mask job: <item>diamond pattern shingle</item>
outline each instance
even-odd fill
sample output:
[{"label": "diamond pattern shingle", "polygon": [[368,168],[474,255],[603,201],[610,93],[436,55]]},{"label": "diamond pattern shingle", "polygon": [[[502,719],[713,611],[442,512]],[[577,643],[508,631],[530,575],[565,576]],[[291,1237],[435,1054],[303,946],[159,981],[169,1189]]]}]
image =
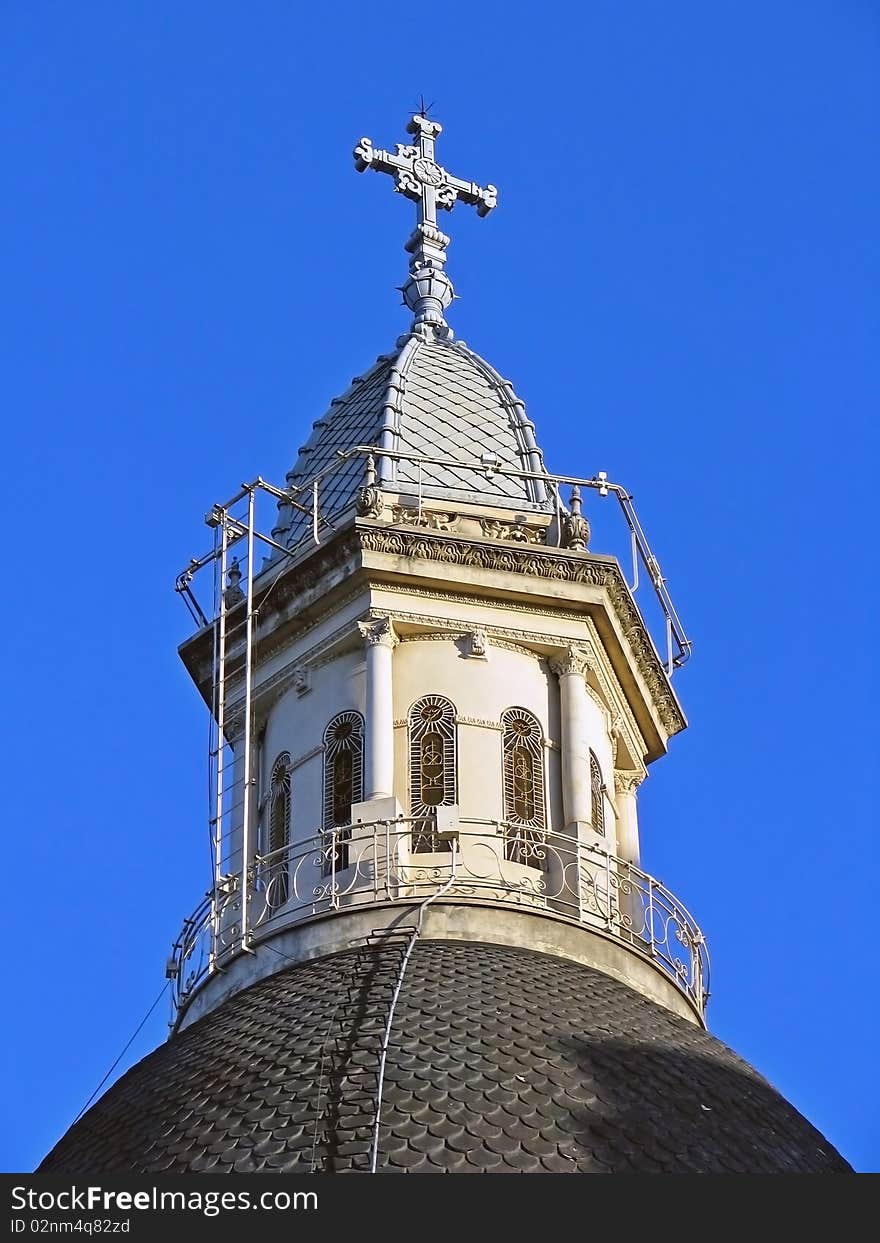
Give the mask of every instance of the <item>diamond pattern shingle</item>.
[{"label": "diamond pattern shingle", "polygon": [[[668,1172],[833,1173],[851,1169],[833,1147],[749,1065],[711,1035],[596,970],[530,951],[483,944],[427,941],[417,944],[405,976],[392,1031],[383,1097],[379,1168],[384,1172]],[[231,998],[142,1060],[104,1095],[44,1159],[39,1172],[68,1174],[185,1172],[347,1172],[367,1169],[374,1113],[375,1076],[355,1073],[375,1041],[363,1027],[373,1004],[361,950],[282,970]],[[377,949],[376,965],[393,967],[390,949]]]},{"label": "diamond pattern shingle", "polygon": [[[494,475],[489,479],[466,468],[486,454],[496,455],[502,467],[520,470],[544,469],[538,448],[530,458],[532,427],[518,398],[495,371],[462,343],[446,340],[408,337],[395,354],[383,356],[339,398],[335,398],[326,414],[316,422],[287,479],[295,487],[334,467],[320,485],[320,512],[330,520],[353,503],[364,476],[364,460],[358,456],[340,466],[338,453],[359,445],[379,445],[384,425],[393,429],[391,448],[402,453],[443,459],[441,465],[422,465],[421,484],[425,495],[463,499],[464,494],[486,499],[489,503],[520,506],[543,505],[543,494],[525,481]],[[293,547],[310,529],[310,518],[290,506],[281,505],[274,535]],[[393,480],[407,491],[419,486],[419,465],[405,461],[389,464]],[[301,503],[310,504],[310,496],[304,496]]]}]

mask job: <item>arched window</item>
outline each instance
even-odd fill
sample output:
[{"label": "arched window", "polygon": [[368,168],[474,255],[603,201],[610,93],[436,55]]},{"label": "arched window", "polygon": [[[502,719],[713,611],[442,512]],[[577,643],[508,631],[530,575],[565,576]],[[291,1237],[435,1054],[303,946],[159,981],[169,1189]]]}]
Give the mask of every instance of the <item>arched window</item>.
[{"label": "arched window", "polygon": [[509,708],[502,716],[504,818],[507,823],[505,853],[508,860],[539,868],[545,855],[544,846],[546,825],[545,820],[543,735],[540,723],[533,714],[522,708]]},{"label": "arched window", "polygon": [[349,867],[350,828],[340,827],[350,825],[352,804],[363,800],[363,755],[364,723],[360,713],[350,710],[339,713],[330,721],[324,733],[323,824],[324,831],[337,830],[334,836],[334,848],[327,853],[323,867],[325,874]]},{"label": "arched window", "polygon": [[413,828],[413,848],[415,852],[436,851],[450,848],[449,843],[439,841],[436,829],[435,809],[439,806],[455,804],[456,798],[455,707],[448,699],[429,694],[412,705],[409,716],[410,780],[410,813],[415,821]]},{"label": "arched window", "polygon": [[591,750],[590,758],[591,806],[591,816],[593,829],[598,834],[605,834],[604,791],[604,785],[598,759]]},{"label": "arched window", "polygon": [[284,904],[289,896],[289,868],[288,851],[290,836],[291,798],[290,755],[287,751],[279,754],[273,766],[270,780],[268,816],[268,849],[267,904],[272,911]]}]

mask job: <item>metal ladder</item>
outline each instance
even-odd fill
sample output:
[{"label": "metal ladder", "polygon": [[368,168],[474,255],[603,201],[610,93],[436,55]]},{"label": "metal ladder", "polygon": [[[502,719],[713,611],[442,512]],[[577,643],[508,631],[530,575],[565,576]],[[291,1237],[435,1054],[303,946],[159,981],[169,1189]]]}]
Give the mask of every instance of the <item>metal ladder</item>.
[{"label": "metal ladder", "polygon": [[[409,927],[401,929],[374,929],[359,946],[348,968],[342,1001],[337,1008],[324,1045],[324,1063],[318,1086],[319,1100],[311,1165],[311,1172],[369,1172],[374,1123],[378,1104],[379,1076],[383,1043],[392,1004],[415,929]],[[359,1115],[354,1127],[351,1120]]]}]

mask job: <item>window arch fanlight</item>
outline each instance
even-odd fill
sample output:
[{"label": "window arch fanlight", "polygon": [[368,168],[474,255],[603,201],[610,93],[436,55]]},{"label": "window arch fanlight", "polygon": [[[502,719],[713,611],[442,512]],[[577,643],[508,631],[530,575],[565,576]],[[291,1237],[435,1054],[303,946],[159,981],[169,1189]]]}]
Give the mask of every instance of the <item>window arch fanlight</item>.
[{"label": "window arch fanlight", "polygon": [[598,834],[605,835],[604,786],[601,770],[597,757],[591,750],[590,755],[591,816],[593,829]]},{"label": "window arch fanlight", "polygon": [[290,754],[285,751],[279,754],[272,767],[269,789],[268,848],[269,862],[267,880],[267,904],[272,911],[285,903],[289,896],[289,869],[288,850],[290,838],[291,798]]},{"label": "window arch fanlight", "polygon": [[546,826],[545,815],[543,733],[540,723],[532,713],[523,708],[513,707],[502,713],[502,723],[504,817],[506,824],[505,856],[509,860],[540,869],[545,855],[544,847]]},{"label": "window arch fanlight", "polygon": [[414,852],[433,852],[450,849],[449,841],[440,841],[437,833],[435,812],[437,807],[456,803],[456,762],[455,707],[448,699],[437,695],[427,695],[411,706],[409,717],[410,789],[410,813],[414,820],[412,832]]},{"label": "window arch fanlight", "polygon": [[333,847],[327,853],[322,863],[325,876],[333,870],[341,870],[349,866],[349,847],[350,835],[351,805],[363,800],[363,765],[364,721],[359,711],[347,710],[335,715],[327,726],[323,735],[324,758],[323,793],[323,827],[325,831],[336,830]]}]

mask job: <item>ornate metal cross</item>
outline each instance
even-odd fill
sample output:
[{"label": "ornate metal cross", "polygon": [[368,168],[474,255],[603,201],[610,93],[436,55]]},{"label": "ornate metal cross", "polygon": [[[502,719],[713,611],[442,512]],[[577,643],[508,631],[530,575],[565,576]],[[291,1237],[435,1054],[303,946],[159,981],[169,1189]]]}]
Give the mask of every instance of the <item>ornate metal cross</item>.
[{"label": "ornate metal cross", "polygon": [[418,137],[417,145],[397,144],[394,153],[374,148],[369,137],[362,138],[353,152],[357,171],[362,172],[369,168],[395,176],[395,189],[417,203],[417,225],[405,248],[412,256],[409,279],[402,290],[406,304],[414,311],[416,324],[426,324],[436,328],[445,328],[443,312],[454,298],[453,288],[443,269],[450,238],[437,227],[437,209],[451,210],[457,200],[476,206],[479,216],[486,216],[497,204],[497,189],[491,184],[485,187],[453,176],[435,161],[435,140],[442,130],[441,125],[420,113],[413,116],[407,126],[407,132]]}]

